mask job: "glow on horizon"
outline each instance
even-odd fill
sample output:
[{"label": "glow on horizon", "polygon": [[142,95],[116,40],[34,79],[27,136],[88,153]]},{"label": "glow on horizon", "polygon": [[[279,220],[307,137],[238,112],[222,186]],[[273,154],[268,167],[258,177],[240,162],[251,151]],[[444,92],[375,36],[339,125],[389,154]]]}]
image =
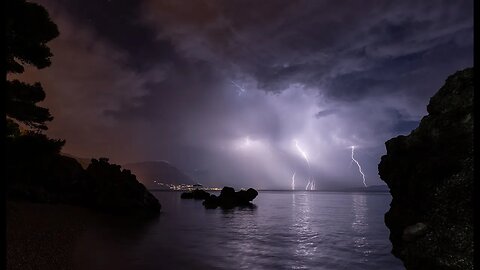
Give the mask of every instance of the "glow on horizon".
[{"label": "glow on horizon", "polygon": [[264,141],[257,139],[253,139],[249,136],[245,136],[245,137],[238,138],[232,142],[232,145],[233,149],[237,150],[246,151],[254,151],[265,150],[268,145]]},{"label": "glow on horizon", "polygon": [[244,145],[247,147],[251,145],[251,142],[249,136],[247,136],[244,140]]}]

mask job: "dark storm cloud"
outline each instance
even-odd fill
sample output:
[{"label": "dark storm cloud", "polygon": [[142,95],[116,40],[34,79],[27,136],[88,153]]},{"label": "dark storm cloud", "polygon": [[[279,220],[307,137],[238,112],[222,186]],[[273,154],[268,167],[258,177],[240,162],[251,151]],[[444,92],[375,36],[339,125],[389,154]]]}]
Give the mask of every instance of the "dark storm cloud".
[{"label": "dark storm cloud", "polygon": [[393,134],[397,134],[408,135],[411,131],[417,127],[420,121],[420,119],[416,120],[413,120],[399,110],[397,109],[393,109],[389,108],[384,111],[384,114],[389,116],[390,119],[394,119],[392,127],[391,126],[392,130],[391,130]]},{"label": "dark storm cloud", "polygon": [[47,94],[46,102],[55,117],[50,127],[49,134],[68,140],[65,151],[82,156],[105,155],[120,163],[147,160],[167,160],[189,172],[197,172],[201,180],[215,184],[246,185],[268,188],[289,188],[292,172],[307,175],[305,164],[292,142],[296,138],[309,156],[318,187],[326,187],[333,182],[337,185],[360,185],[358,171],[348,167],[350,161],[350,146],[355,145],[369,184],[378,184],[377,165],[384,150],[384,141],[396,135],[408,133],[425,113],[429,97],[442,85],[447,75],[472,64],[473,46],[473,1],[180,1],[169,0],[113,1],[48,1],[44,2],[60,29],[60,38],[51,43],[55,55],[52,67],[37,74],[28,72],[27,78],[44,82]]},{"label": "dark storm cloud", "polygon": [[[437,69],[450,69],[442,72],[441,76],[463,66],[449,63],[453,55],[459,55],[457,62],[461,62],[465,54],[471,55],[473,30],[472,3],[468,1],[455,2],[435,1],[424,2],[414,1],[341,1],[285,1],[267,1],[261,4],[256,1],[196,1],[193,7],[190,2],[176,1],[149,1],[146,10],[147,15],[160,26],[162,35],[169,36],[189,56],[207,59],[218,65],[240,66],[240,70],[255,77],[261,89],[273,91],[280,91],[296,81],[313,87],[326,86],[325,93],[334,98],[353,101],[371,94],[388,93],[405,90],[397,85],[410,81],[409,76],[434,62],[443,61]],[[434,48],[439,54],[429,53]],[[449,53],[444,52],[447,47]]]},{"label": "dark storm cloud", "polygon": [[337,110],[333,109],[327,109],[320,111],[315,114],[315,117],[318,118],[325,117],[333,114],[337,112]]},{"label": "dark storm cloud", "polygon": [[117,49],[126,52],[128,59],[125,64],[138,69],[145,70],[160,62],[166,62],[174,60],[176,56],[173,46],[168,39],[157,39],[154,28],[142,22],[140,18],[141,6],[142,2],[134,0],[124,0],[120,1],[110,0],[93,1],[71,0],[66,1],[48,1],[48,5],[53,15],[58,14],[68,14],[69,19],[76,25],[83,28],[86,27],[93,31]]}]

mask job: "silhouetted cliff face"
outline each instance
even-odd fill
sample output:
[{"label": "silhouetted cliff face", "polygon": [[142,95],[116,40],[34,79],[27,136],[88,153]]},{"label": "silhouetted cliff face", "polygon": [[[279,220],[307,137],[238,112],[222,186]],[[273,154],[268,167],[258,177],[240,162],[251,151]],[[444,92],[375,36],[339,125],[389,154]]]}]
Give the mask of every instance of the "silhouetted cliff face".
[{"label": "silhouetted cliff face", "polygon": [[418,127],[407,136],[399,136],[386,142],[387,155],[383,156],[379,165],[379,175],[389,186],[392,197],[391,209],[385,214],[385,222],[390,231],[390,239],[393,245],[392,253],[403,261],[407,269],[473,269],[473,142],[473,68],[469,68],[449,76],[445,84],[430,100],[427,110],[429,114],[422,119]]},{"label": "silhouetted cliff face", "polygon": [[152,216],[159,213],[161,206],[157,199],[146,189],[144,185],[137,181],[135,176],[129,170],[121,169],[121,165],[111,164],[105,159],[93,160],[86,170],[88,177],[85,177],[83,189],[83,194],[87,199],[85,203],[97,209],[115,213],[126,214],[138,214],[146,216]]},{"label": "silhouetted cliff face", "polygon": [[15,137],[7,137],[6,150],[5,174],[6,178],[5,185],[7,197],[11,199],[18,199],[36,202],[49,203],[61,203],[88,206],[94,209],[119,214],[151,217],[159,214],[161,206],[157,199],[140,183],[130,171],[121,169],[119,165],[111,164],[105,159],[97,160],[93,159],[87,169],[83,169],[81,165],[73,158],[60,155],[59,151],[64,142],[48,139],[44,134],[31,134]]}]

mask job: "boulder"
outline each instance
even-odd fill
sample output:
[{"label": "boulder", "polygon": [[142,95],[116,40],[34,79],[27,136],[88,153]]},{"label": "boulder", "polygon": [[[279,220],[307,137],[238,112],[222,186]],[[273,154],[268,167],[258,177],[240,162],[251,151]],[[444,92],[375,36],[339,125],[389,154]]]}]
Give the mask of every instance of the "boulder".
[{"label": "boulder", "polygon": [[224,187],[221,192],[219,196],[211,195],[204,200],[203,205],[207,208],[215,208],[220,207],[226,209],[230,209],[239,206],[254,206],[251,202],[255,199],[258,193],[255,189],[251,188],[247,190],[241,190],[237,192],[231,187]]},{"label": "boulder", "polygon": [[189,192],[184,192],[181,194],[181,198],[184,199],[191,199],[200,200],[204,200],[210,196],[211,195],[207,192],[203,190],[197,189],[194,190]]},{"label": "boulder", "polygon": [[212,194],[212,195],[203,202],[203,205],[208,209],[214,209],[218,207],[219,205],[219,200],[217,196]]}]

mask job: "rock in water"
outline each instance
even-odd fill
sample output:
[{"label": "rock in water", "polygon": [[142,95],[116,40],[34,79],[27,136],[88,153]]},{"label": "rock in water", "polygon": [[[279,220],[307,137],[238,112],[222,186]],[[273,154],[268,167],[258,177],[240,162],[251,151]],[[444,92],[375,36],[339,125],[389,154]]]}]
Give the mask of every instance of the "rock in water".
[{"label": "rock in water", "polygon": [[385,214],[385,222],[390,231],[390,237],[393,247],[392,253],[403,261],[407,269],[463,269],[473,269],[473,202],[472,198],[473,180],[473,68],[468,68],[450,76],[443,87],[431,98],[427,108],[429,114],[422,119],[418,127],[407,136],[399,136],[386,142],[387,154],[382,157],[378,168],[380,177],[388,184],[392,197],[391,209]]},{"label": "rock in water", "polygon": [[219,201],[218,196],[211,194],[210,197],[205,200],[202,204],[203,204],[205,208],[210,209],[214,209],[218,207],[219,205]]},{"label": "rock in water", "polygon": [[237,192],[231,187],[224,187],[221,192],[219,196],[211,195],[204,200],[203,205],[207,208],[213,209],[219,207],[226,209],[233,208],[237,206],[253,206],[251,202],[255,199],[258,193],[255,189],[251,188],[247,190],[241,190]]}]

